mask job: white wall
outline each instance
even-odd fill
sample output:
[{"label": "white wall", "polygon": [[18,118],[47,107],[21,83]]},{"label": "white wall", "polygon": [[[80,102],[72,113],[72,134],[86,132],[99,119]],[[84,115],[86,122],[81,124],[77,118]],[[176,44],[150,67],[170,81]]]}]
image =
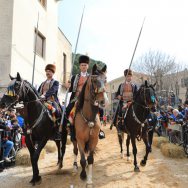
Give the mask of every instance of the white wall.
[{"label": "white wall", "polygon": [[45,36],[46,40],[45,58],[41,58],[40,56],[36,55],[36,59],[35,64],[36,66],[34,83],[38,85],[45,79],[45,71],[44,71],[46,64],[51,63],[55,63],[56,59],[57,43],[57,33],[58,9],[56,1],[52,0],[47,0],[47,8],[45,8],[36,0],[15,0],[14,8],[13,25],[12,55],[11,74],[15,75],[17,71],[20,72],[21,76],[31,82],[32,78],[32,74],[34,54],[34,41],[35,39],[34,34],[34,30],[37,26],[38,14],[39,12],[39,25],[38,30]]},{"label": "white wall", "polygon": [[60,82],[61,86],[60,84],[59,97],[61,102],[65,97],[65,89],[66,88],[62,87],[63,81],[64,83],[63,77],[65,70],[63,70],[63,66],[64,58],[63,54],[66,54],[66,77],[67,81],[70,77],[70,74],[72,66],[72,47],[70,43],[63,33],[59,28],[58,30],[58,45],[57,56],[57,60],[58,64],[56,66],[57,70],[56,73],[56,77]]},{"label": "white wall", "polygon": [[7,85],[7,84],[9,80],[8,75],[10,72],[11,53],[11,49],[12,31],[12,25],[13,13],[12,15],[13,9],[13,0],[0,0],[0,87]]}]

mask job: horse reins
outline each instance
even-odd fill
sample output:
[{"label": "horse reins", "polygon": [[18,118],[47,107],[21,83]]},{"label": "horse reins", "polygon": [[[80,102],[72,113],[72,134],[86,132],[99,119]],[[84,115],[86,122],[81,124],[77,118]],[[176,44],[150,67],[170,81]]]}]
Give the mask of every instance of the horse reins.
[{"label": "horse reins", "polygon": [[[95,91],[97,89],[95,89],[92,81],[91,80],[91,76],[87,78],[86,84],[89,80],[91,84],[91,86],[89,90],[90,97],[85,99],[84,100],[88,102],[94,106],[95,106],[96,96],[97,95],[94,95],[99,93]],[[94,126],[95,124],[95,123],[97,120],[97,114],[96,117],[95,116],[94,120],[88,120],[83,113],[83,110],[80,110],[81,115],[86,124],[88,125],[91,130]]]},{"label": "horse reins", "polygon": [[134,108],[134,104],[135,104],[142,107],[143,109],[144,107],[144,113],[145,111],[145,110],[149,110],[150,109],[148,105],[147,106],[146,97],[146,92],[144,92],[148,89],[151,89],[149,88],[143,88],[144,97],[144,101],[146,106],[145,106],[134,101],[133,102],[132,107],[133,117],[136,122],[141,125],[141,129],[139,137],[141,137],[136,139],[141,140],[142,130],[144,126],[144,122],[141,122],[138,118],[135,112]]}]

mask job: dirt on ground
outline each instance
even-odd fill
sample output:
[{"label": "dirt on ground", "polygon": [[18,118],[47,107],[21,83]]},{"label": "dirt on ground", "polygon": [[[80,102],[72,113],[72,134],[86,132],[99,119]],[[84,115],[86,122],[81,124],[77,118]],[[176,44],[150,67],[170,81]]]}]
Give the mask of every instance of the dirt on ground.
[{"label": "dirt on ground", "polygon": [[[153,147],[148,159],[146,167],[140,167],[141,172],[134,172],[133,157],[131,153],[131,160],[127,161],[127,157],[121,158],[116,129],[110,130],[108,125],[101,129],[105,130],[106,138],[99,141],[94,159],[93,176],[93,187],[98,188],[144,188],[153,188],[157,187],[164,188],[168,187],[173,188],[188,188],[188,159],[172,159],[164,157],[158,148]],[[81,180],[79,176],[81,169],[80,164],[79,167],[78,174],[72,173],[73,156],[72,149],[72,145],[67,145],[67,148],[65,156],[63,169],[59,170],[56,165],[57,161],[57,152],[46,154],[45,158],[39,162],[39,167],[42,178],[41,184],[36,186],[38,188],[82,188],[86,187],[86,182]],[[32,187],[29,183],[32,176],[32,168],[30,167],[17,166],[4,170],[0,175],[0,188],[23,188]],[[143,142],[137,142],[138,150],[137,160],[139,164],[145,153],[145,147]],[[130,151],[132,151],[132,145],[131,147]]]}]

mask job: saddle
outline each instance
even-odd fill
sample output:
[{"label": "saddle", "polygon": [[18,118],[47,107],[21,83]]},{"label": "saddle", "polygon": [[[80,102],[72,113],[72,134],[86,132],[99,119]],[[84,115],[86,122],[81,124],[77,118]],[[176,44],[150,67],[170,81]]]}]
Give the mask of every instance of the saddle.
[{"label": "saddle", "polygon": [[68,119],[71,125],[74,125],[74,121],[76,110],[76,102],[70,113]]},{"label": "saddle", "polygon": [[44,101],[43,105],[44,103],[44,105],[47,109],[48,115],[50,119],[54,122],[54,125],[58,125],[60,124],[61,116],[62,113],[60,112],[62,111],[58,105],[58,104],[54,102],[56,101],[50,102],[52,101]]}]

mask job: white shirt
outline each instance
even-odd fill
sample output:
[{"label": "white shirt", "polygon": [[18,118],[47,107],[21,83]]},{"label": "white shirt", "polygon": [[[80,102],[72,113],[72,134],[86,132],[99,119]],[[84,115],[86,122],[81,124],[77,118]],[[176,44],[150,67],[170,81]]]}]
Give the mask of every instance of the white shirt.
[{"label": "white shirt", "polygon": [[88,76],[87,75],[87,72],[81,72],[81,76],[84,77]]}]

